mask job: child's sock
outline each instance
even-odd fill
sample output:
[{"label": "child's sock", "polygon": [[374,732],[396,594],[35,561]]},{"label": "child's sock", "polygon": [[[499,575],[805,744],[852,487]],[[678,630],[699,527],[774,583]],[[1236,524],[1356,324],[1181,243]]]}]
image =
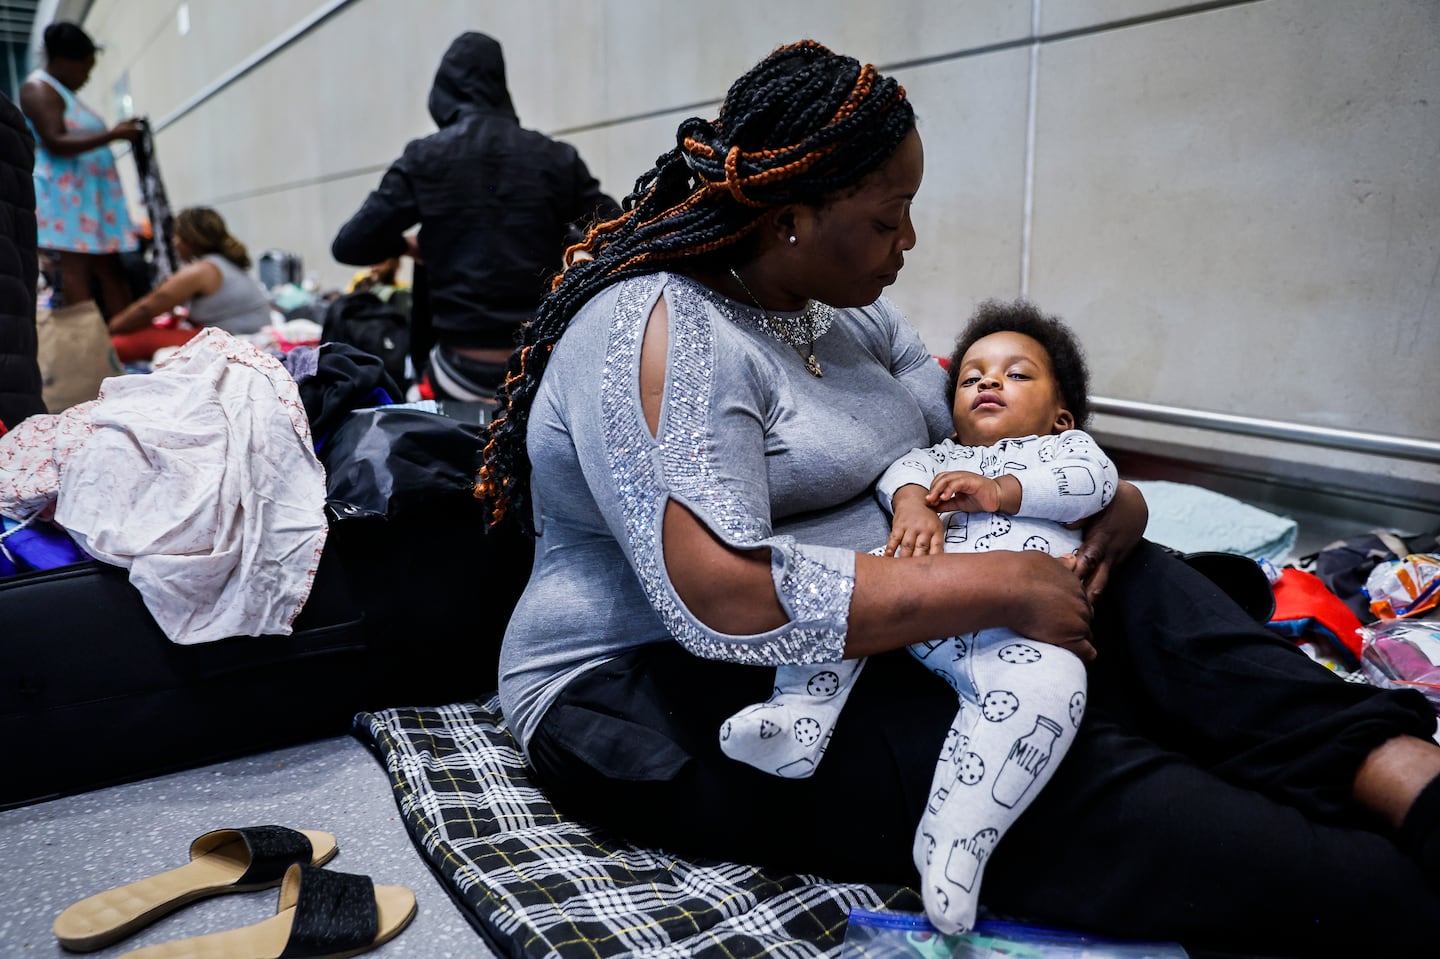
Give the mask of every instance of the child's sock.
[{"label": "child's sock", "polygon": [[1397,838],[1398,844],[1420,864],[1432,883],[1440,884],[1440,777],[1437,777],[1421,790],[1404,819]]},{"label": "child's sock", "polygon": [[836,663],[808,666],[783,666],[776,669],[775,691],[767,702],[746,707],[727,719],[720,732],[721,749],[727,756],[773,774],[788,778],[805,778],[812,775],[827,746],[840,712],[864,663],[864,659],[851,659]]}]

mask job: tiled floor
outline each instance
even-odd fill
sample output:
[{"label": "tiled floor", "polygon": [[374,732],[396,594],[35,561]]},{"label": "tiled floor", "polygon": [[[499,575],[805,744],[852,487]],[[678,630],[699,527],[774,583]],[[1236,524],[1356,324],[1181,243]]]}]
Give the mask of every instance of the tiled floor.
[{"label": "tiled floor", "polygon": [[[416,919],[394,940],[368,954],[384,959],[486,959],[493,956],[448,895],[412,841],[400,817],[383,767],[359,740],[339,737],[0,812],[0,928],[0,957],[73,957],[58,945],[50,929],[54,918],[66,905],[90,895],[185,863],[190,841],[213,828],[273,823],[331,832],[338,838],[339,852],[326,868],[369,875],[377,885],[405,885],[417,893]],[[275,889],[217,897],[187,906],[126,940],[88,955],[110,959],[142,946],[259,922],[274,914],[278,893]]]}]

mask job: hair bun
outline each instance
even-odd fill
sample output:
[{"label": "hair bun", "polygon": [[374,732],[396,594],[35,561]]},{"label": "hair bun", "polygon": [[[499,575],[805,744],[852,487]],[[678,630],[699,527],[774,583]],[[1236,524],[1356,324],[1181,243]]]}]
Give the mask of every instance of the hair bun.
[{"label": "hair bun", "polygon": [[722,141],[719,129],[710,121],[697,117],[691,117],[681,122],[676,133],[677,148],[687,167],[707,182],[721,182],[725,179],[724,158],[727,148]]},{"label": "hair bun", "polygon": [[693,140],[718,150],[720,133],[713,122],[699,117],[691,117],[682,121],[677,129],[677,145],[685,149],[687,140]]}]

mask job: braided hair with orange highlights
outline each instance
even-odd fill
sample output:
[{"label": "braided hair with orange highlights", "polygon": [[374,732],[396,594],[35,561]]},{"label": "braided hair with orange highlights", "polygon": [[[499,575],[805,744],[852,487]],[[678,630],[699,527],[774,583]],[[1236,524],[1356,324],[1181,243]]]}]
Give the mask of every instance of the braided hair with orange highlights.
[{"label": "braided hair with orange highlights", "polygon": [[552,349],[582,306],[604,288],[627,278],[671,268],[738,263],[746,240],[770,209],[795,202],[819,207],[857,184],[891,157],[915,125],[914,111],[897,81],[809,39],[778,48],[732,84],[715,120],[687,119],[678,126],[675,147],[658,158],[654,167],[637,180],[620,217],[594,226],[583,241],[566,252],[566,264],[532,320],[523,327],[500,392],[505,407],[491,424],[475,494],[484,504],[492,526],[511,514],[529,531],[529,461],[524,448],[530,408]]}]

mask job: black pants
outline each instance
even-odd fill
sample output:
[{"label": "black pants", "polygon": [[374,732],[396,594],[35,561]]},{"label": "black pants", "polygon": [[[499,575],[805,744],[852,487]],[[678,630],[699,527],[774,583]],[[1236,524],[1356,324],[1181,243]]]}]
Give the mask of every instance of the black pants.
[{"label": "black pants", "polygon": [[[981,902],[1002,913],[1125,937],[1181,940],[1188,945],[1275,954],[1356,955],[1382,944],[1431,949],[1440,939],[1440,898],[1415,866],[1349,798],[1355,769],[1372,748],[1397,734],[1431,735],[1436,719],[1424,696],[1345,683],[1251,620],[1207,579],[1147,542],[1113,576],[1094,626],[1101,657],[1092,666],[1088,713],[1073,746],[1049,785],[996,849],[986,871]],[[774,670],[699,660],[669,643],[643,648],[578,678],[547,712],[529,747],[534,765],[552,799],[574,817],[680,854],[736,859],[851,880],[917,882],[909,853],[944,734],[957,708],[954,694],[903,651],[872,657],[844,710],[815,777],[781,780],[729,759],[718,749],[718,727],[729,714],[768,695]]]}]

